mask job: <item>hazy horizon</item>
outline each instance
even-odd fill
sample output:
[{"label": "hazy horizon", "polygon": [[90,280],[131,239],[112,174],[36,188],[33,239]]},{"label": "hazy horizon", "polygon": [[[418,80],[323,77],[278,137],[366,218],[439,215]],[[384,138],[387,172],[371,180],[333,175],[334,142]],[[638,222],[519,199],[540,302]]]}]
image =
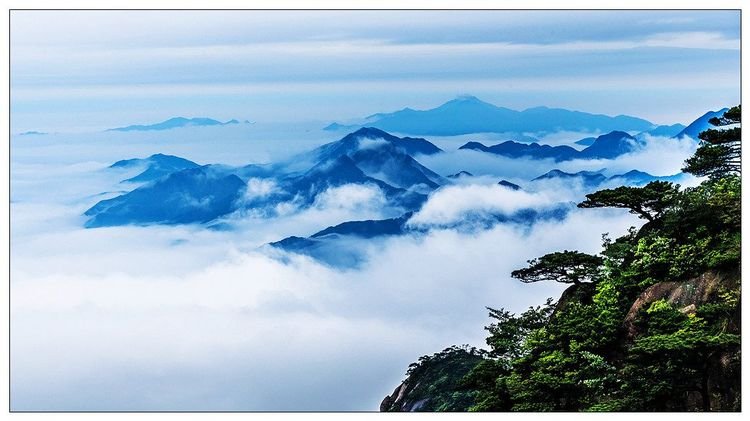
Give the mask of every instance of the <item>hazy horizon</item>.
[{"label": "hazy horizon", "polygon": [[610,115],[632,115],[660,124],[688,123],[710,109],[718,109],[739,103],[739,13],[735,11],[494,11],[349,11],[299,12],[266,11],[199,12],[13,11],[11,27],[11,122],[14,133],[29,131],[89,131],[124,125],[161,121],[176,116],[273,122],[346,120],[405,108],[428,109],[463,94],[471,94],[496,105],[518,110],[538,106],[556,107]]}]

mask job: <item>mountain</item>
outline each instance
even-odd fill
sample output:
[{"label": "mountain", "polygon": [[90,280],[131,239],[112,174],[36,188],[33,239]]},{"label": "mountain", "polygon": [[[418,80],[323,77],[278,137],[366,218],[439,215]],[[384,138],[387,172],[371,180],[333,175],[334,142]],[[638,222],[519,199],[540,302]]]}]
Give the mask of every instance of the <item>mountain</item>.
[{"label": "mountain", "polygon": [[680,182],[684,175],[681,173],[669,176],[655,176],[648,173],[636,170],[632,170],[626,173],[612,176],[607,179],[607,181],[612,181],[622,185],[636,185],[634,186],[644,185],[652,181],[667,181],[675,183]]},{"label": "mountain", "polygon": [[576,173],[569,173],[556,169],[554,169],[546,173],[531,180],[531,181],[535,181],[557,179],[567,180],[578,179],[588,186],[595,186],[601,184],[608,179],[599,172],[587,171],[580,171]]},{"label": "mountain", "polygon": [[175,117],[158,123],[147,125],[133,125],[117,128],[107,129],[107,131],[121,131],[125,132],[130,131],[144,131],[167,130],[181,127],[196,126],[217,126],[224,125],[239,124],[239,121],[233,119],[223,123],[214,119],[198,117],[199,118],[193,118]]},{"label": "mountain", "polygon": [[667,125],[660,125],[653,129],[639,133],[639,135],[648,134],[652,136],[665,137],[670,137],[674,136],[678,134],[686,128],[683,124],[679,124]]},{"label": "mountain", "polygon": [[327,144],[315,149],[312,153],[314,160],[326,162],[344,156],[351,158],[355,165],[370,177],[383,181],[393,186],[407,189],[413,187],[423,191],[432,190],[446,182],[442,177],[422,165],[414,159],[412,155],[432,155],[443,151],[425,139],[404,137],[400,138],[378,129],[370,128],[363,128],[347,135],[338,141]]},{"label": "mountain", "polygon": [[465,144],[458,149],[461,150],[475,150],[494,154],[512,158],[519,158],[526,157],[536,159],[553,159],[556,161],[563,161],[573,159],[578,156],[578,151],[571,147],[567,146],[559,146],[541,145],[537,143],[526,144],[513,141],[508,141],[495,145],[487,147],[481,143],[472,141]]},{"label": "mountain", "polygon": [[452,174],[447,176],[447,178],[454,179],[456,179],[464,177],[473,177],[473,174],[467,171],[459,171],[458,173]]},{"label": "mountain", "polygon": [[275,248],[294,253],[309,256],[319,261],[335,267],[350,268],[358,267],[365,259],[373,239],[402,235],[424,236],[432,228],[456,230],[462,232],[471,233],[490,228],[499,224],[513,224],[529,226],[539,221],[564,219],[570,210],[576,207],[574,203],[558,203],[539,209],[525,208],[506,214],[487,212],[473,212],[463,216],[461,220],[439,225],[410,225],[411,211],[397,218],[380,220],[350,221],[326,228],[306,238],[293,236],[268,244]]},{"label": "mountain", "polygon": [[345,222],[336,226],[327,228],[311,236],[311,238],[320,238],[329,235],[351,235],[362,238],[370,238],[388,235],[401,235],[404,231],[404,226],[407,220],[411,217],[412,213],[410,212],[401,217],[397,218],[382,220],[354,221]]},{"label": "mountain", "polygon": [[[420,164],[407,152],[423,154],[439,153],[440,149],[423,139],[399,138],[376,129],[363,129],[316,149],[299,158],[295,170],[290,170],[290,164],[278,165],[249,165],[238,167],[215,165],[200,167],[196,163],[174,156],[156,154],[144,159],[133,159],[118,161],[111,168],[145,168],[143,172],[127,181],[133,182],[152,181],[132,192],[98,203],[85,213],[90,217],[87,227],[112,225],[162,223],[168,224],[206,222],[234,211],[271,216],[278,214],[278,205],[285,203],[300,209],[313,205],[318,195],[326,190],[350,184],[375,186],[384,194],[389,206],[409,211],[418,209],[426,200],[429,192],[448,182],[442,177]],[[214,187],[217,191],[215,195],[210,192]]]},{"label": "mountain", "polygon": [[344,125],[334,122],[323,128],[323,130],[328,131],[338,131],[348,129],[352,129],[352,128],[356,129],[358,127],[353,127],[349,125]]},{"label": "mountain", "polygon": [[521,189],[519,185],[510,182],[506,180],[500,180],[502,181],[498,182],[498,185],[508,188],[512,190],[516,190],[516,191]]},{"label": "mountain", "polygon": [[329,227],[312,235],[311,238],[322,238],[329,235],[349,235],[364,238],[372,238],[387,235],[399,235],[405,232],[405,225],[414,212],[409,212],[397,218],[381,220],[350,221]]},{"label": "mountain", "polygon": [[440,181],[441,177],[419,163],[409,155],[400,152],[392,145],[383,145],[376,148],[368,148],[362,149],[352,154],[351,158],[362,171],[371,176],[396,187],[407,188],[418,186],[431,190],[440,186],[436,181]]},{"label": "mountain", "polygon": [[538,107],[519,111],[497,106],[483,101],[473,96],[466,95],[447,102],[436,108],[425,110],[416,110],[407,108],[391,113],[381,113],[368,116],[366,125],[388,131],[418,135],[448,136],[477,133],[535,132],[578,131],[594,131],[607,132],[615,130],[642,131],[651,129],[655,126],[649,121],[634,117],[622,115],[614,117],[556,108]]},{"label": "mountain", "polygon": [[573,143],[584,146],[589,146],[593,144],[596,139],[596,137],[588,137],[579,140]]},{"label": "mountain", "polygon": [[217,171],[209,165],[175,172],[161,179],[138,188],[126,194],[111,199],[100,201],[83,214],[91,218],[85,223],[87,228],[133,224],[178,224],[210,221],[233,211],[237,200],[242,197],[246,184],[235,175]]},{"label": "mountain", "polygon": [[579,152],[577,158],[584,159],[611,159],[633,151],[637,148],[639,143],[637,139],[627,133],[620,131],[614,131],[597,137],[591,145]]},{"label": "mountain", "polygon": [[718,111],[710,111],[706,113],[694,121],[690,124],[684,129],[673,137],[679,138],[685,136],[687,136],[697,140],[699,133],[713,127],[709,122],[710,119],[714,117],[721,117],[729,108],[724,108]]},{"label": "mountain", "polygon": [[559,146],[541,145],[537,143],[526,144],[513,141],[508,141],[488,147],[481,143],[472,141],[461,146],[458,150],[475,150],[513,158],[552,159],[558,162],[576,159],[610,159],[635,150],[639,147],[640,143],[637,139],[622,131],[613,131],[595,138],[585,149],[580,151],[565,145]]},{"label": "mountain", "polygon": [[323,145],[315,150],[321,159],[326,159],[339,156],[345,154],[350,154],[362,148],[369,147],[375,147],[381,141],[389,144],[395,147],[404,153],[411,155],[432,155],[443,151],[432,143],[422,138],[405,137],[401,138],[379,129],[371,127],[364,127],[346,135],[340,140]]},{"label": "mountain", "polygon": [[133,177],[122,181],[125,182],[145,182],[154,180],[160,178],[177,171],[199,167],[196,163],[180,157],[158,153],[150,156],[144,159],[132,159],[117,161],[109,168],[129,168],[142,167],[144,171]]},{"label": "mountain", "polygon": [[288,200],[301,200],[303,204],[311,204],[316,196],[329,188],[342,186],[348,184],[367,184],[377,186],[392,204],[408,209],[416,209],[426,200],[427,196],[420,193],[393,186],[379,179],[372,178],[365,174],[349,156],[343,154],[337,158],[319,163],[309,170],[301,175],[288,177],[280,181],[281,190]]},{"label": "mountain", "polygon": [[534,181],[556,179],[570,180],[575,179],[580,179],[587,187],[595,187],[606,183],[609,184],[637,186],[644,185],[652,181],[664,181],[677,182],[682,180],[682,173],[670,176],[655,176],[648,173],[636,170],[632,170],[623,174],[619,174],[607,177],[601,173],[605,170],[595,171],[580,171],[576,173],[569,173],[555,169],[531,180]]},{"label": "mountain", "polygon": [[[289,252],[306,255],[333,266],[345,268],[353,268],[359,266],[364,260],[366,252],[367,241],[360,241],[381,237],[401,235],[407,232],[406,223],[413,214],[411,211],[397,218],[378,220],[350,221],[326,228],[306,238],[292,236],[268,245]],[[346,243],[342,248],[342,242]]]}]

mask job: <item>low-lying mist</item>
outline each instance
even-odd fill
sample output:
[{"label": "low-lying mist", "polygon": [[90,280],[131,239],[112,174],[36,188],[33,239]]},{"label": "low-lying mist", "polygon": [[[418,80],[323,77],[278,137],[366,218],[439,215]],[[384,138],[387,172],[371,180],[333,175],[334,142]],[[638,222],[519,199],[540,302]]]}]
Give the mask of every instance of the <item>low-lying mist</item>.
[{"label": "low-lying mist", "polygon": [[[548,162],[514,161],[466,150],[417,159],[442,174],[466,170],[485,176],[435,192],[413,221],[435,226],[420,236],[391,236],[366,241],[364,264],[356,269],[335,268],[307,257],[262,246],[290,235],[306,236],[344,221],[394,217],[392,209],[383,209],[382,192],[372,186],[348,185],[324,192],[308,209],[291,208],[270,218],[249,214],[231,216],[233,230],[210,230],[200,225],[142,226],[84,229],[82,212],[102,198],[133,187],[118,183],[128,175],[105,168],[116,160],[147,156],[153,152],[178,153],[177,140],[166,140],[171,150],[161,150],[158,142],[118,148],[96,147],[96,141],[70,139],[64,144],[13,141],[11,230],[11,364],[12,410],[377,410],[379,402],[400,382],[408,365],[421,356],[454,344],[484,345],[487,306],[518,312],[558,296],[565,286],[551,283],[522,284],[508,275],[532,258],[561,249],[598,253],[603,232],[618,236],[640,221],[623,210],[572,210],[563,221],[541,221],[528,228],[505,223],[473,233],[441,228],[440,223],[473,211],[510,211],[520,208],[538,208],[582,198],[584,186],[567,184],[515,192],[496,185],[499,177],[524,182],[551,169]],[[662,160],[648,152],[653,168],[636,168],[660,174],[668,173],[685,150],[664,146]],[[626,157],[611,162],[591,163],[616,171],[644,158]],[[195,154],[184,156],[203,163],[221,160],[221,153],[200,160]],[[255,146],[258,151],[275,147],[279,156],[286,154],[279,145]],[[254,193],[261,194],[274,186],[256,184]],[[261,151],[248,160],[231,164],[261,162]]]}]

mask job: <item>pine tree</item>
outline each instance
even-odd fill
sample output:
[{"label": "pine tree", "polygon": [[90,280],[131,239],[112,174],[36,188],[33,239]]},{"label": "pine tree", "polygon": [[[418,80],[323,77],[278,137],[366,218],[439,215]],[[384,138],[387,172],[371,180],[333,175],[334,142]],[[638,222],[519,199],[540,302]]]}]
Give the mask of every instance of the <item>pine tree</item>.
[{"label": "pine tree", "polygon": [[[700,133],[701,144],[694,156],[686,160],[683,171],[698,176],[707,176],[712,179],[720,178],[725,175],[740,174],[741,170],[741,130],[738,126],[719,130],[715,129],[709,129]],[[713,118],[708,122],[718,127],[741,124],[741,106],[739,105],[726,111],[721,118]]]}]

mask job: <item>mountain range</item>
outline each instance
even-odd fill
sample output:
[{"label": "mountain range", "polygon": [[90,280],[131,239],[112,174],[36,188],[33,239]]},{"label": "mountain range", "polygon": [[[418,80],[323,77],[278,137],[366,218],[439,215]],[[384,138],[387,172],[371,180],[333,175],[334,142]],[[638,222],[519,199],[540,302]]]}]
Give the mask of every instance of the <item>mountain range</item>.
[{"label": "mountain range", "polygon": [[183,127],[206,126],[221,126],[226,125],[239,124],[238,120],[233,119],[226,122],[222,122],[210,118],[200,117],[195,118],[175,117],[161,122],[148,125],[132,125],[121,127],[108,129],[105,131],[119,131],[123,132],[136,131],[153,131],[166,130]]},{"label": "mountain range", "polygon": [[589,188],[593,188],[601,186],[608,183],[612,184],[623,185],[641,186],[653,181],[664,181],[677,182],[682,179],[682,175],[678,174],[670,176],[655,176],[648,173],[636,170],[632,170],[623,174],[618,174],[608,177],[601,173],[605,170],[595,171],[581,171],[574,173],[569,173],[558,169],[554,169],[531,180],[532,182],[546,180],[564,180],[568,181],[577,180],[581,182]]},{"label": "mountain range", "polygon": [[[352,267],[361,263],[368,250],[367,240],[402,235],[421,235],[433,228],[474,231],[505,223],[529,226],[537,221],[562,218],[575,207],[573,203],[556,203],[543,208],[525,208],[506,214],[490,211],[470,212],[448,225],[438,227],[413,225],[408,222],[433,192],[451,184],[470,182],[475,176],[465,170],[444,178],[418,161],[420,157],[443,154],[443,150],[424,138],[397,137],[378,128],[360,128],[338,140],[274,164],[232,167],[218,164],[204,165],[173,155],[155,154],[148,157],[117,161],[108,168],[113,171],[138,171],[137,175],[122,181],[126,183],[140,183],[133,190],[96,203],[85,212],[87,228],[124,225],[183,224],[199,223],[216,230],[232,229],[231,213],[240,216],[246,213],[263,217],[277,216],[280,209],[305,209],[315,204],[320,194],[330,189],[350,185],[370,186],[380,191],[391,214],[402,215],[391,219],[347,221],[326,228],[308,237],[289,237],[270,244],[270,248],[308,255],[332,265]],[[592,144],[580,152],[570,147],[520,143],[511,141],[488,147],[476,142],[471,142],[461,148],[515,157],[550,158],[557,161],[578,158],[615,157],[632,150],[639,141],[625,132],[615,131],[596,138]],[[601,171],[570,173],[555,169],[529,181],[529,187],[544,180],[580,181],[589,188],[607,185],[641,185],[656,179],[677,179],[673,177],[657,177],[638,171],[607,177]],[[495,183],[505,189],[522,190],[520,185],[505,180]]]},{"label": "mountain range", "polygon": [[636,150],[645,143],[622,131],[614,131],[594,138],[590,145],[581,151],[566,145],[557,146],[543,145],[536,143],[531,144],[509,141],[490,146],[486,146],[479,142],[471,141],[461,146],[459,150],[473,150],[513,158],[552,159],[557,162],[578,159],[610,159]]},{"label": "mountain range", "polygon": [[[199,165],[191,161],[170,155],[158,154],[146,158],[118,161],[110,168],[144,168],[140,174],[124,182],[147,182],[129,193],[97,203],[84,214],[89,217],[86,227],[94,227],[129,224],[175,224],[211,221],[233,212],[251,211],[256,214],[272,216],[277,212],[277,206],[284,203],[300,208],[308,207],[314,203],[317,196],[328,189],[351,184],[376,186],[384,195],[390,206],[400,208],[405,212],[418,209],[427,198],[428,193],[450,182],[421,164],[409,154],[432,154],[442,152],[439,148],[424,139],[400,138],[377,129],[365,128],[285,162],[269,166],[248,165],[241,167],[231,167],[219,165]],[[246,190],[250,179],[261,180],[274,187],[261,194]],[[300,171],[296,170],[299,162],[311,162],[310,166]]]},{"label": "mountain range", "polygon": [[345,125],[333,123],[324,129],[331,130],[350,129],[363,126],[373,127],[388,131],[416,135],[449,136],[478,133],[508,133],[573,131],[582,132],[610,132],[616,130],[640,132],[653,129],[657,126],[644,119],[625,115],[611,116],[568,110],[559,108],[537,107],[519,111],[497,106],[483,101],[473,96],[465,95],[428,110],[417,110],[406,108],[395,112],[375,114],[367,117],[362,125]]},{"label": "mountain range", "polygon": [[[423,138],[398,137],[376,128],[362,128],[339,139],[277,164],[234,167],[219,165],[200,165],[192,161],[171,155],[157,154],[148,157],[118,161],[110,169],[140,169],[139,174],[122,182],[143,184],[130,192],[97,203],[85,212],[89,219],[85,226],[92,227],[131,224],[177,224],[210,222],[234,212],[251,212],[257,215],[274,216],[282,203],[301,209],[311,206],[319,194],[329,189],[350,184],[366,185],[379,188],[391,208],[401,209],[403,213],[417,211],[432,192],[466,177],[474,177],[465,171],[444,178],[420,163],[417,157],[443,153],[441,149]],[[461,147],[512,157],[552,158],[557,161],[579,158],[611,158],[630,151],[639,141],[626,133],[617,131],[597,137],[593,144],[580,152],[570,147],[520,143],[511,141],[488,147],[472,141]],[[659,177],[636,171],[608,178],[596,172],[567,173],[553,170],[533,180],[576,178],[591,186],[617,181],[627,184],[640,184]],[[258,180],[270,186],[264,191],[247,190],[250,180]],[[521,189],[519,185],[503,180],[497,184],[514,190]]]}]

